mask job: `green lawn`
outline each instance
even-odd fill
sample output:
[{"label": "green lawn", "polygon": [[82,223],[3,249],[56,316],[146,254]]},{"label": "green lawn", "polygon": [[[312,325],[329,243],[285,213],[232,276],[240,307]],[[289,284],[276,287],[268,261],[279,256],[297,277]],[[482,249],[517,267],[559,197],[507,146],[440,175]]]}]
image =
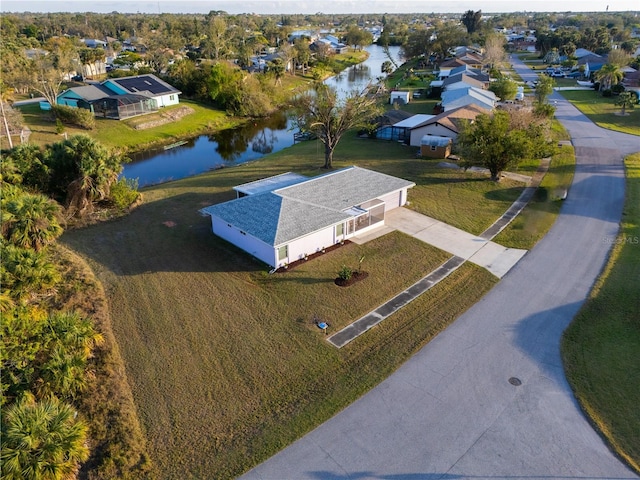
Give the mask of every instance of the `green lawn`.
[{"label": "green lawn", "polygon": [[597,92],[592,90],[568,91],[564,90],[559,92],[591,120],[601,127],[634,135],[640,135],[640,105],[633,110],[627,110],[627,115],[624,116],[620,115],[621,110],[620,106],[615,105],[616,97],[604,97]]},{"label": "green lawn", "polygon": [[[548,171],[531,201],[525,208],[494,240],[501,245],[512,248],[531,249],[549,230],[553,225],[561,209],[563,195],[569,188],[572,182],[575,164],[574,148],[569,145],[563,145],[552,158]],[[538,167],[540,161],[528,161],[521,164],[515,171],[527,175],[532,175]],[[554,122],[554,136],[566,140],[566,133],[559,123]]]},{"label": "green lawn", "polygon": [[[188,136],[194,136],[204,132],[228,128],[238,124],[241,120],[227,117],[223,112],[201,104],[187,100],[181,100],[180,105],[168,107],[157,113],[120,121],[108,119],[96,118],[96,128],[92,131],[66,126],[65,133],[69,136],[76,134],[88,134],[107,147],[129,150],[143,150],[154,144],[163,143],[169,144],[176,139]],[[33,130],[29,142],[39,144],[50,144],[63,140],[65,135],[57,134],[55,122],[51,121],[47,112],[42,112],[37,103],[20,107],[26,124]],[[172,122],[156,127],[143,130],[137,130],[133,127],[142,121],[149,121],[160,118],[162,113],[179,108],[187,105],[195,112],[184,117],[178,122]]]},{"label": "green lawn", "polygon": [[[87,259],[107,291],[114,332],[127,369],[137,409],[148,438],[150,457],[163,478],[231,478],[258,463],[337,412],[387,376],[445,326],[473,304],[496,283],[496,278],[481,268],[469,264],[405,308],[341,350],[331,347],[312,322],[313,314],[330,323],[333,331],[358,318],[438,266],[450,256],[401,233],[392,233],[361,246],[348,244],[287,272],[268,275],[268,267],[211,234],[209,219],[197,214],[201,207],[234,197],[231,186],[289,170],[312,175],[321,173],[322,151],[315,142],[304,142],[259,161],[145,189],[143,205],[125,218],[65,233],[60,241]],[[482,177],[437,167],[436,162],[416,159],[414,149],[393,142],[385,143],[348,136],[337,149],[335,167],[356,164],[412,180],[418,185],[410,191],[411,207],[478,233],[488,226],[520,193],[522,184],[496,184]],[[346,289],[332,283],[342,263],[355,266],[362,255],[369,278]]]},{"label": "green lawn", "polygon": [[640,473],[640,344],[640,290],[638,280],[640,276],[640,153],[626,159],[627,182],[626,187],[626,200],[619,235],[615,238],[605,239],[614,245],[608,264],[592,292],[590,297],[563,336],[562,351],[566,374],[577,398],[585,413],[618,455],[628,463],[636,472]]}]

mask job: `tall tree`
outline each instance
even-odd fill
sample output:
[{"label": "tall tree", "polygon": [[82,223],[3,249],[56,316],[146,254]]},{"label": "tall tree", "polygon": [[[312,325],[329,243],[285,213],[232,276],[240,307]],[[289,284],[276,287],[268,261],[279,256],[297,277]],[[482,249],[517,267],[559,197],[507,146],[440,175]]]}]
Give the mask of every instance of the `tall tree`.
[{"label": "tall tree", "polygon": [[112,183],[116,181],[121,170],[124,157],[116,152],[112,152],[87,135],[76,135],[66,140],[53,144],[47,152],[45,161],[51,172],[51,191],[64,200],[65,206],[77,215],[81,215],[92,210],[95,202],[106,199],[109,194]]},{"label": "tall tree", "polygon": [[64,81],[69,78],[71,72],[75,70],[73,61],[77,58],[76,50],[73,44],[69,39],[63,37],[51,39],[46,43],[47,51],[36,54],[33,60],[31,72],[31,82],[30,87],[42,95],[51,105],[55,105],[57,96],[61,90],[61,86]]},{"label": "tall tree", "polygon": [[467,10],[463,15],[461,20],[462,24],[466,27],[468,33],[472,34],[479,30],[481,26],[482,19],[482,15],[481,10],[475,12],[472,10]]},{"label": "tall tree", "polygon": [[37,403],[31,398],[26,398],[6,409],[2,416],[3,443],[0,458],[2,478],[6,480],[63,480],[74,478],[81,462],[85,461],[90,454],[86,445],[87,427],[84,422],[76,418],[77,413],[72,407],[59,401],[55,397]]},{"label": "tall tree", "polygon": [[600,82],[600,91],[610,89],[614,85],[620,82],[623,78],[624,74],[618,65],[608,63],[603,65],[601,69],[594,74],[594,78]]},{"label": "tall tree", "polygon": [[506,59],[505,47],[506,41],[503,35],[495,33],[491,33],[485,37],[484,54],[485,64],[490,65],[490,68],[498,67]]},{"label": "tall tree", "polygon": [[503,76],[490,83],[489,90],[493,92],[503,101],[508,100],[512,100],[515,98],[517,91],[517,83],[509,77]]},{"label": "tall tree", "polygon": [[621,106],[621,115],[626,115],[626,110],[628,109],[632,110],[638,102],[638,96],[636,93],[629,91],[625,91],[620,93],[615,103],[617,105]]},{"label": "tall tree", "polygon": [[537,82],[534,94],[535,94],[536,102],[540,105],[546,103],[546,98],[552,93],[555,82],[553,78],[546,75],[540,75]]},{"label": "tall tree", "polygon": [[500,173],[510,166],[524,158],[532,151],[526,131],[511,128],[509,113],[502,111],[497,111],[492,115],[480,114],[473,124],[465,124],[458,139],[463,153],[464,160],[469,164],[480,164],[490,171],[491,179],[497,182],[500,178]]},{"label": "tall tree", "polygon": [[296,115],[295,123],[303,131],[313,132],[324,145],[325,153],[324,169],[332,168],[334,150],[343,136],[348,130],[359,127],[366,127],[372,118],[380,114],[381,110],[377,103],[376,98],[368,95],[366,91],[362,92],[352,92],[343,100],[339,99],[335,90],[321,83],[317,83],[313,93],[300,96],[296,101],[295,109]]}]

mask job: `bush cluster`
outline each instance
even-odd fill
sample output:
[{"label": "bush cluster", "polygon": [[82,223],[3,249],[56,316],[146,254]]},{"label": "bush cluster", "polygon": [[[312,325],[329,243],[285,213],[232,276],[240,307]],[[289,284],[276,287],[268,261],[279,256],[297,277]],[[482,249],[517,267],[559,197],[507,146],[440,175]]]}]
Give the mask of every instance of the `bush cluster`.
[{"label": "bush cluster", "polygon": [[57,120],[60,120],[63,124],[72,125],[88,130],[95,128],[95,119],[93,113],[87,109],[79,108],[73,108],[68,106],[57,105],[52,106],[52,110]]}]

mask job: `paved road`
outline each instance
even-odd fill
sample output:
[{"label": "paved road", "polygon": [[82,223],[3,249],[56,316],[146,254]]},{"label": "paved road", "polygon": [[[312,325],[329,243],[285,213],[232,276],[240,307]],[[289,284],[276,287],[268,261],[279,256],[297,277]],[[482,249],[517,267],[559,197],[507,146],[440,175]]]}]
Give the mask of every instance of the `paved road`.
[{"label": "paved road", "polygon": [[[247,480],[264,479],[373,479],[412,480],[435,479],[605,479],[638,478],[613,456],[582,415],[564,376],[559,350],[560,336],[583,302],[607,258],[611,239],[616,235],[623,202],[624,179],[621,159],[624,154],[640,150],[640,139],[599,129],[558,96],[558,116],[569,130],[576,146],[577,164],[574,181],[557,222],[547,236],[516,265],[491,292],[380,385],[321,426],[242,477]],[[508,381],[515,377],[522,382],[518,387]]]}]

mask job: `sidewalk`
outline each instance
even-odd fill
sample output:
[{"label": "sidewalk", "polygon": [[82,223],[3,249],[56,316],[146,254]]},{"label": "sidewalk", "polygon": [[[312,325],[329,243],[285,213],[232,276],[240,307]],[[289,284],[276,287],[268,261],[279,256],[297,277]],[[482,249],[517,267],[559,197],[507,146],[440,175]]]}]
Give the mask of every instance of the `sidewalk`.
[{"label": "sidewalk", "polygon": [[[501,278],[526,254],[527,250],[509,249],[490,241],[504,229],[522,210],[532,198],[549,167],[550,159],[543,159],[531,181],[518,198],[497,221],[477,237],[439,221],[404,208],[393,209],[385,220],[387,225],[381,229],[380,234],[387,233],[394,229],[394,223],[400,231],[455,254],[439,267],[379,307],[327,338],[328,342],[339,349],[375,326],[447,277],[461,266],[467,260],[482,266]],[[365,240],[373,238],[373,234]]]}]

